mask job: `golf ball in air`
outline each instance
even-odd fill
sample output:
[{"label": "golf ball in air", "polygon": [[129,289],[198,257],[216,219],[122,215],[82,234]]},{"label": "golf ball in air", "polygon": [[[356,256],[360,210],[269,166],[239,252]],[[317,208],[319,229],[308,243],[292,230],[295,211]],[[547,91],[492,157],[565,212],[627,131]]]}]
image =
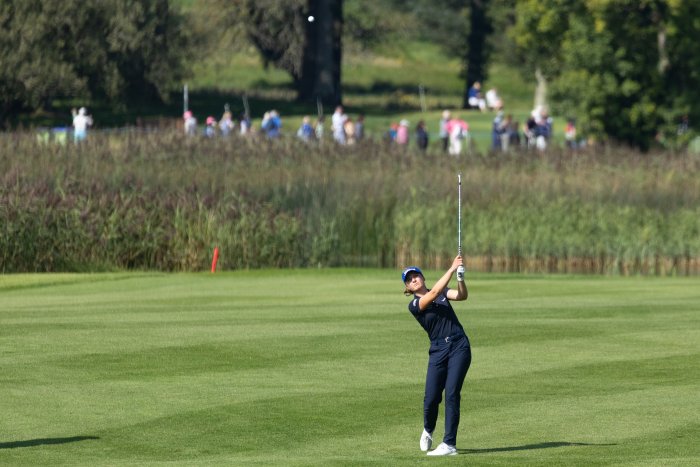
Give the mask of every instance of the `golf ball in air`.
[{"label": "golf ball in air", "polygon": [[315,19],[314,16],[309,16],[308,18],[308,22],[314,22]]}]

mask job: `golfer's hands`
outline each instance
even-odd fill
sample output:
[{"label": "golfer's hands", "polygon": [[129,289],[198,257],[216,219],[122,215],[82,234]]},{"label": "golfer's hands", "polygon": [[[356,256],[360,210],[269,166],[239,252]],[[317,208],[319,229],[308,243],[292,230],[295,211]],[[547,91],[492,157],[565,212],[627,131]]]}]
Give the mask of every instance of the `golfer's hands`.
[{"label": "golfer's hands", "polygon": [[463,263],[463,259],[461,255],[459,255],[454,259],[452,267],[456,272],[457,274],[457,280],[463,283],[464,279],[465,268]]}]

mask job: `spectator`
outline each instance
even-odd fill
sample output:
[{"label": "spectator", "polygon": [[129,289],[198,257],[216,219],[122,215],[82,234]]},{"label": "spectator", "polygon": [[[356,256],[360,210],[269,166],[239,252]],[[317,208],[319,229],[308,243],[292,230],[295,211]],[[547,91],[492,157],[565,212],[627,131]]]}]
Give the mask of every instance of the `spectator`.
[{"label": "spectator", "polygon": [[364,118],[365,118],[363,114],[358,115],[358,116],[354,127],[355,139],[358,143],[364,139]]},{"label": "spectator", "polygon": [[346,144],[345,131],[345,123],[347,119],[347,115],[343,113],[343,106],[337,106],[333,115],[332,116],[332,131],[334,140],[339,144]]},{"label": "spectator", "polygon": [[297,137],[306,142],[311,141],[314,137],[314,129],[311,125],[311,121],[309,116],[304,116],[301,124],[297,132]]},{"label": "spectator", "polygon": [[517,147],[519,143],[519,138],[518,133],[517,124],[514,124],[512,114],[508,114],[505,118],[503,124],[503,129],[501,135],[501,148],[504,152],[509,150],[512,147]]},{"label": "spectator", "polygon": [[520,127],[518,121],[512,120],[512,116],[509,114],[509,118],[511,121],[508,128],[508,138],[509,144],[508,142],[509,147],[517,148],[521,146],[521,141],[519,129]]},{"label": "spectator", "polygon": [[268,136],[272,138],[277,138],[281,133],[282,125],[282,121],[278,111],[274,110],[270,111],[271,120],[271,124],[270,131],[268,131]]},{"label": "spectator", "polygon": [[535,131],[535,142],[537,149],[544,150],[547,148],[549,140],[552,134],[552,119],[550,118],[546,109],[543,107],[539,109],[539,119],[534,120],[536,124]]},{"label": "spectator", "polygon": [[391,122],[389,130],[385,133],[384,138],[384,140],[388,143],[394,143],[396,140],[399,124],[395,122]]},{"label": "spectator", "polygon": [[235,125],[232,119],[232,115],[230,111],[225,111],[218,125],[221,132],[222,136],[226,137],[235,129]]},{"label": "spectator", "polygon": [[246,135],[251,132],[252,128],[252,126],[250,118],[246,113],[242,113],[240,117],[240,134],[242,135]]},{"label": "spectator", "polygon": [[466,121],[454,117],[448,122],[447,127],[450,137],[449,155],[460,156],[462,149],[462,144],[463,140],[468,139],[469,135],[468,133],[469,127]]},{"label": "spectator", "polygon": [[212,116],[207,117],[205,124],[206,123],[204,131],[204,135],[209,138],[212,138],[216,136],[216,130],[217,124],[216,119]]},{"label": "spectator", "polygon": [[416,126],[416,140],[417,146],[421,151],[425,152],[427,149],[429,141],[429,135],[426,129],[425,122],[421,119]]},{"label": "spectator", "polygon": [[397,144],[404,146],[408,144],[409,140],[409,122],[404,119],[399,122],[399,125],[397,129],[396,136],[395,140]]},{"label": "spectator", "polygon": [[356,140],[355,133],[355,125],[352,119],[348,117],[346,118],[343,126],[345,137],[345,141],[347,145],[351,145],[355,144]]},{"label": "spectator", "polygon": [[261,128],[265,133],[268,138],[273,139],[279,137],[281,133],[282,123],[279,113],[275,110],[270,110],[272,111],[266,113],[262,123]]},{"label": "spectator", "polygon": [[486,103],[487,107],[491,110],[500,110],[503,106],[503,101],[498,95],[496,88],[490,88],[485,95],[486,99]]},{"label": "spectator", "polygon": [[267,135],[267,131],[269,126],[270,118],[270,112],[268,111],[266,112],[265,112],[261,121],[260,128],[261,132],[266,135]]},{"label": "spectator", "polygon": [[537,105],[531,112],[531,116],[539,126],[541,124],[548,118],[547,110],[546,107],[542,105]]},{"label": "spectator", "polygon": [[93,120],[91,116],[87,114],[87,110],[85,107],[81,107],[78,111],[72,109],[73,122],[74,134],[74,141],[77,143],[85,140],[87,136],[87,131],[88,127],[92,126]]},{"label": "spectator", "polygon": [[450,114],[449,110],[444,110],[442,113],[442,118],[440,122],[439,136],[442,142],[443,152],[447,152],[449,145],[449,133],[447,129],[447,124],[450,120]]},{"label": "spectator", "polygon": [[575,149],[577,145],[577,132],[574,119],[570,118],[567,122],[565,129],[565,143],[567,147],[571,149]]},{"label": "spectator", "polygon": [[197,129],[197,121],[192,112],[188,110],[183,113],[184,127],[184,131],[185,135],[190,136],[195,136]]},{"label": "spectator", "polygon": [[468,91],[468,102],[469,106],[473,109],[478,109],[482,111],[486,111],[486,102],[482,95],[481,90],[481,84],[477,81],[472,85]]},{"label": "spectator", "polygon": [[534,117],[531,115],[526,122],[523,128],[524,138],[525,136],[525,144],[528,149],[536,147],[536,130],[537,124]]},{"label": "spectator", "polygon": [[324,121],[325,119],[323,115],[319,116],[314,127],[314,131],[316,140],[321,141],[323,140],[324,134]]},{"label": "spectator", "polygon": [[492,149],[495,151],[499,151],[503,149],[502,138],[503,135],[506,134],[506,123],[503,111],[499,110],[496,116],[493,121],[492,126]]}]

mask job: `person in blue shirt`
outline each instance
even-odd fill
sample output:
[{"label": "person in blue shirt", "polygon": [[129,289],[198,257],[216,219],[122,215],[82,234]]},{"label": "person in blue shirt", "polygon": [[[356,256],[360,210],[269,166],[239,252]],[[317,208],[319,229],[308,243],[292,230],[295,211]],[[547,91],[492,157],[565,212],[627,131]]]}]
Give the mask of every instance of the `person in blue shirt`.
[{"label": "person in blue shirt", "polygon": [[[410,312],[427,333],[430,340],[429,359],[426,379],[424,403],[424,428],[420,440],[420,449],[428,452],[432,445],[432,434],[436,426],[443,390],[445,394],[445,431],[442,443],[435,450],[426,453],[431,456],[457,455],[456,438],[460,415],[461,388],[471,363],[471,355],[470,342],[451,305],[450,301],[462,301],[467,299],[468,291],[464,279],[464,267],[462,257],[458,255],[448,269],[432,288],[427,288],[424,275],[418,267],[410,266],[401,273],[406,295],[414,295],[408,306]],[[457,275],[457,288],[451,290],[448,286],[455,271]]]},{"label": "person in blue shirt", "polygon": [[273,139],[279,137],[281,133],[282,123],[279,113],[275,110],[271,110],[269,113],[268,118],[261,126],[267,137]]},{"label": "person in blue shirt", "polygon": [[315,135],[314,129],[311,125],[311,121],[309,116],[303,116],[302,123],[297,131],[297,137],[306,142],[309,142]]},{"label": "person in blue shirt", "polygon": [[471,109],[478,109],[482,111],[482,112],[486,110],[486,101],[483,97],[481,91],[481,83],[477,81],[469,88],[468,93],[468,103]]},{"label": "person in blue shirt", "polygon": [[429,141],[429,135],[426,128],[424,120],[420,120],[417,125],[415,130],[417,147],[422,151],[425,152],[427,149]]}]

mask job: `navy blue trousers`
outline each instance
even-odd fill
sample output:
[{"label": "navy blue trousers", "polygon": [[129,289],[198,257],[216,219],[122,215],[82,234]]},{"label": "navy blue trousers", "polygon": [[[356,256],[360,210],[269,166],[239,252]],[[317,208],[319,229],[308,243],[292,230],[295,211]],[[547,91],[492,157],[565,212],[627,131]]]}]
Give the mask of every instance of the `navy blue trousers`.
[{"label": "navy blue trousers", "polygon": [[429,360],[426,380],[424,404],[424,429],[430,433],[434,431],[437,421],[439,405],[442,401],[442,393],[445,392],[445,430],[443,442],[452,446],[456,446],[456,437],[460,419],[460,394],[463,383],[471,363],[471,351],[469,341],[465,335],[448,341],[442,340],[432,341],[429,352]]}]

